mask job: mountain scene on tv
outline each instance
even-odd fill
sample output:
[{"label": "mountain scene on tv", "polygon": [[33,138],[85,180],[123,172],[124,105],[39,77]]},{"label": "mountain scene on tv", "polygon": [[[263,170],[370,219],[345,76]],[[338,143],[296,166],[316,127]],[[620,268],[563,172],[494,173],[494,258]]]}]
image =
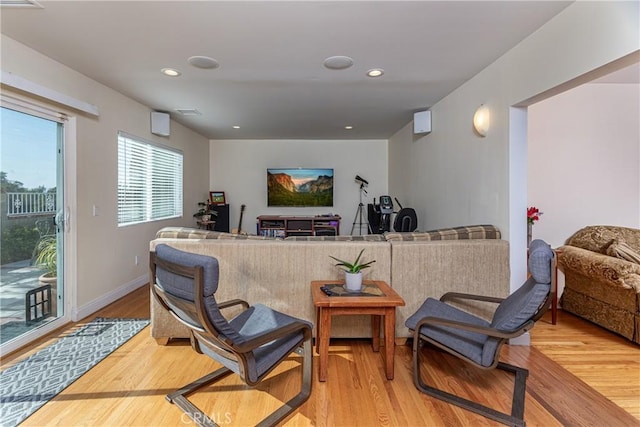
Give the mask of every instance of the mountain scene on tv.
[{"label": "mountain scene on tv", "polygon": [[333,169],[268,169],[267,174],[268,196],[268,206],[333,206]]}]

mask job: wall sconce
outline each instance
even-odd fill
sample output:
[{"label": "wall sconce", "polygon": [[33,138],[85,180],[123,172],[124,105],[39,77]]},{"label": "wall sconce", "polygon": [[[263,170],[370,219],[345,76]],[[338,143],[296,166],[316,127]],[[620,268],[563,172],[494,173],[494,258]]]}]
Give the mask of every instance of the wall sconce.
[{"label": "wall sconce", "polygon": [[473,124],[476,131],[480,136],[485,137],[490,127],[490,111],[488,107],[482,104],[476,111],[473,117]]}]

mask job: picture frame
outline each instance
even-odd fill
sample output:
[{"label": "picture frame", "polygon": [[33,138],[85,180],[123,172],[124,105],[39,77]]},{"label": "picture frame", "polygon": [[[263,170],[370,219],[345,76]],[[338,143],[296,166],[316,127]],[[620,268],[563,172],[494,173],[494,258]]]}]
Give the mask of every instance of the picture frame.
[{"label": "picture frame", "polygon": [[210,191],[210,204],[218,206],[222,205],[226,205],[226,201],[225,192],[223,191]]}]

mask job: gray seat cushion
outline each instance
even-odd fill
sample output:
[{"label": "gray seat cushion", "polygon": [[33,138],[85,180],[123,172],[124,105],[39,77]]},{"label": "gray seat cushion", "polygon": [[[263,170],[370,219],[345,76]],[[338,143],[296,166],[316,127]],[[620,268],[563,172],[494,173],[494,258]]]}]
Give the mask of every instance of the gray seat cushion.
[{"label": "gray seat cushion", "polygon": [[[232,328],[237,331],[246,340],[263,335],[271,331],[281,328],[299,320],[283,313],[271,309],[261,304],[256,304],[238,315],[229,322]],[[303,332],[299,331],[267,343],[253,350],[248,358],[249,370],[246,374],[251,381],[255,381],[266,372],[280,359],[293,351],[303,339]],[[217,353],[214,349],[210,348],[211,343],[207,342],[203,352],[233,371],[240,374],[238,364]]]},{"label": "gray seat cushion", "polygon": [[537,283],[551,283],[552,273],[551,269],[553,267],[551,262],[554,256],[554,253],[548,244],[542,240],[538,239],[532,241],[529,247],[528,270]]},{"label": "gray seat cushion", "polygon": [[[466,331],[455,328],[444,326],[438,326],[424,325],[420,330],[421,334],[441,343],[459,353],[464,355],[478,364],[482,364],[482,359],[483,349],[488,337],[484,334]],[[416,312],[406,320],[405,324],[409,329],[414,330],[419,320],[425,317],[429,316],[469,323],[478,326],[488,327],[491,325],[485,320],[477,317],[438,300],[429,297]]]}]

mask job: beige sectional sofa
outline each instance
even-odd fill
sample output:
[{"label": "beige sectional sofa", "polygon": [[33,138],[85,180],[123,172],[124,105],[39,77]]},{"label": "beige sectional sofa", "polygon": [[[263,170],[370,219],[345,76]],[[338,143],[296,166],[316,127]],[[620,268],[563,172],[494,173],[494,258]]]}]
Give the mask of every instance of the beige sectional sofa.
[{"label": "beige sectional sofa", "polygon": [[[335,267],[330,255],[347,260],[355,258],[360,250],[364,249],[363,260],[377,260],[370,269],[364,270],[365,279],[385,280],[405,299],[406,305],[397,309],[396,334],[399,338],[410,336],[404,322],[428,296],[438,297],[448,291],[480,293],[503,297],[509,294],[509,254],[508,242],[501,240],[499,231],[493,226],[473,226],[419,233],[389,233],[385,235],[322,237],[299,237],[282,240],[181,228],[166,228],[159,231],[156,238],[150,244],[150,250],[163,243],[182,250],[217,257],[220,267],[220,286],[216,297],[221,301],[233,298],[245,299],[251,304],[259,302],[289,314],[315,323],[315,311],[311,299],[310,284],[311,280],[334,280],[343,278],[344,273]],[[151,298],[151,335],[161,343],[171,338],[187,338],[189,332]],[[371,337],[370,320],[363,316],[346,316],[334,319],[331,332],[331,337]],[[483,307],[473,307],[472,312],[481,313]]]}]

